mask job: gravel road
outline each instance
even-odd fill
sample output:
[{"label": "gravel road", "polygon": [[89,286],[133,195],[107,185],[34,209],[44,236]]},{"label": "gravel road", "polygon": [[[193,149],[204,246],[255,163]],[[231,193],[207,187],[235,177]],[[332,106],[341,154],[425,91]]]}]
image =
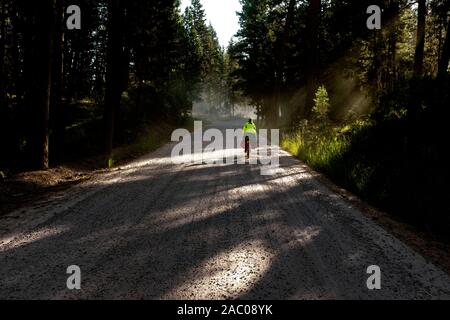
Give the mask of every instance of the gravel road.
[{"label": "gravel road", "polygon": [[[450,299],[450,277],[369,219],[342,198],[323,185],[308,168],[285,152],[281,151],[280,168],[275,176],[262,176],[259,165],[172,164],[170,154],[174,144],[168,144],[157,151],[124,167],[77,186],[42,203],[9,214],[0,218],[0,298],[5,299],[442,299]],[[71,265],[79,265],[82,274],[81,290],[68,291],[66,268]],[[367,268],[374,264],[381,268],[381,290],[368,290],[366,283],[368,277]],[[242,123],[223,122],[213,125],[221,130],[237,127]]]}]

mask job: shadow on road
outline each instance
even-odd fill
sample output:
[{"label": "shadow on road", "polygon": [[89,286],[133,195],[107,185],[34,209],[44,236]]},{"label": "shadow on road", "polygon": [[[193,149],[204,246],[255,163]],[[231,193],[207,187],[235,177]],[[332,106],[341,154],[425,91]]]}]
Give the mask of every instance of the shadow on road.
[{"label": "shadow on road", "polygon": [[[355,211],[321,185],[293,158],[284,155],[280,162],[284,173],[266,177],[260,175],[259,166],[243,165],[197,165],[173,166],[149,165],[129,174],[121,181],[107,186],[85,198],[76,205],[61,212],[8,245],[0,246],[1,298],[28,298],[53,299],[57,298],[124,299],[258,299],[397,298],[432,297],[442,293],[411,274],[411,267],[401,261],[407,253],[385,248],[387,236],[377,229],[370,231],[362,218],[355,219]],[[380,265],[386,272],[382,292],[368,291],[366,285],[366,268],[373,264]],[[66,289],[66,267],[77,264],[82,269],[82,291],[70,291]],[[413,272],[420,273],[427,268],[421,261]]]}]

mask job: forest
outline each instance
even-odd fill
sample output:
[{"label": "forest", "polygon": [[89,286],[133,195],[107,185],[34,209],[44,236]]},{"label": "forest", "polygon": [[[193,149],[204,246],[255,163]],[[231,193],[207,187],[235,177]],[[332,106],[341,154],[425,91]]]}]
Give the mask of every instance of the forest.
[{"label": "forest", "polygon": [[[192,118],[192,105],[200,100],[231,115],[234,105],[244,101],[256,108],[258,125],[282,129],[282,147],[337,183],[376,206],[425,229],[446,234],[450,225],[450,207],[446,200],[449,176],[446,130],[450,104],[450,0],[241,0],[242,11],[238,13],[240,29],[226,49],[220,46],[214,28],[208,23],[200,0],[193,0],[191,6],[181,13],[179,0],[130,1],[120,0],[25,1],[21,0],[0,0],[0,110],[1,172],[46,169],[82,155],[102,153],[105,166],[113,166],[115,146],[135,140],[146,127],[167,123],[174,126],[184,125]],[[66,30],[67,5],[79,5],[82,13],[81,30]],[[367,8],[372,5],[381,7],[381,30],[367,28]]]},{"label": "forest", "polygon": [[[240,15],[240,28],[235,42],[230,44],[229,53],[236,67],[232,72],[234,87],[239,88],[257,109],[259,119],[269,126],[283,129],[282,146],[315,169],[324,173],[335,182],[374,205],[426,230],[447,235],[450,225],[450,210],[446,197],[449,179],[448,156],[446,150],[448,133],[446,129],[450,104],[450,80],[448,67],[450,55],[450,0],[391,0],[369,1],[361,0],[329,1],[313,0],[309,1],[245,0]],[[367,8],[372,5],[381,7],[381,30],[367,28]]]},{"label": "forest", "polygon": [[[114,146],[133,142],[146,127],[166,123],[168,127],[182,125],[191,118],[192,102],[202,98],[217,106],[227,99],[217,93],[226,92],[223,80],[227,62],[224,49],[220,47],[214,28],[206,23],[205,13],[199,0],[195,1],[181,14],[179,1],[125,1],[121,0],[103,1],[84,0],[64,1],[54,0],[32,1],[2,0],[0,8],[1,41],[0,46],[0,119],[2,154],[0,169],[14,171],[47,169],[70,159],[96,154],[104,155],[105,165],[111,166],[114,160]],[[65,26],[70,15],[65,11],[68,6],[79,6],[81,14],[80,29],[70,30]]]}]

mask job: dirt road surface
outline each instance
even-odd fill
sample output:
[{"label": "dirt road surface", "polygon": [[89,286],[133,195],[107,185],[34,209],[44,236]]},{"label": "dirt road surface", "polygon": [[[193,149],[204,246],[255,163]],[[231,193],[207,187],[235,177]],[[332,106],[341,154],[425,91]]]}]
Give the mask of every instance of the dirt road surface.
[{"label": "dirt road surface", "polygon": [[[282,150],[279,169],[274,176],[262,176],[260,165],[219,164],[173,164],[170,155],[174,144],[168,144],[157,151],[122,168],[77,186],[40,204],[8,214],[0,219],[0,299],[290,299],[450,299],[450,280],[449,276],[367,218],[359,211],[325,186],[300,162]],[[71,264],[81,267],[81,290],[68,291],[66,270]],[[371,264],[381,267],[381,290],[368,290],[366,283],[369,276],[366,272]],[[240,127],[243,123],[224,122],[214,125],[219,129]]]}]

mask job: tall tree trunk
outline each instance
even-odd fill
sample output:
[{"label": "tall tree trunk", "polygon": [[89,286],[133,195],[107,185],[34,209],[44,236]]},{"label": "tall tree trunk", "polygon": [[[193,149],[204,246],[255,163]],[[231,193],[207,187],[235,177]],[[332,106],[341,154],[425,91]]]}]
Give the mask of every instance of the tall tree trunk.
[{"label": "tall tree trunk", "polygon": [[423,75],[423,67],[424,55],[425,39],[426,17],[427,13],[426,0],[418,0],[418,18],[417,35],[417,39],[415,52],[414,69],[414,76],[419,77]]},{"label": "tall tree trunk", "polygon": [[[417,36],[417,40],[415,52],[414,69],[414,77],[417,78],[423,76],[424,48],[425,44],[426,22],[427,7],[426,6],[426,0],[418,0],[418,19]],[[419,114],[420,107],[422,103],[423,94],[421,93],[422,84],[419,79],[412,79],[410,87],[410,113],[409,111],[410,117],[416,121]]]},{"label": "tall tree trunk", "polygon": [[386,12],[386,17],[389,22],[388,27],[388,67],[386,75],[385,83],[387,90],[393,90],[398,77],[397,56],[398,32],[400,16],[400,0],[388,0],[388,6]]},{"label": "tall tree trunk", "polygon": [[35,60],[35,70],[36,86],[34,92],[34,97],[32,103],[35,110],[36,118],[32,120],[35,126],[35,135],[33,138],[34,145],[33,150],[34,168],[45,170],[49,168],[49,110],[51,98],[52,76],[52,64],[54,33],[54,13],[53,0],[45,0],[35,4],[37,36],[35,46],[36,51]]},{"label": "tall tree trunk", "polygon": [[0,8],[0,107],[5,106],[6,96],[6,77],[4,67],[5,56],[6,44],[6,15],[7,17],[6,1],[2,1]]},{"label": "tall tree trunk", "polygon": [[11,92],[17,97],[19,96],[19,92],[22,87],[21,74],[21,66],[20,59],[21,57],[19,51],[19,34],[20,24],[18,16],[18,8],[16,3],[11,8],[10,16],[11,20],[11,45],[12,43],[11,53],[12,57],[11,62],[12,66],[11,67],[11,88]]},{"label": "tall tree trunk", "polygon": [[286,20],[281,41],[276,51],[275,63],[276,67],[275,81],[274,92],[274,98],[273,109],[271,113],[271,122],[274,127],[278,127],[280,105],[281,87],[283,76],[284,71],[285,55],[286,47],[289,35],[290,29],[291,29],[295,11],[296,0],[289,0],[288,9]]},{"label": "tall tree trunk", "polygon": [[[37,162],[34,158],[37,151],[35,149],[36,126],[35,121],[37,113],[34,106],[36,81],[35,76],[37,67],[34,63],[35,59],[35,44],[33,40],[35,32],[35,27],[33,13],[33,9],[25,5],[21,2],[17,2],[17,14],[14,19],[19,30],[19,25],[22,32],[15,33],[15,43],[18,45],[22,43],[23,49],[23,60],[21,63],[17,49],[17,57],[13,64],[22,65],[22,75],[19,79],[20,83],[16,92],[18,98],[22,94],[19,104],[19,115],[20,126],[24,133],[24,139],[26,142],[25,150],[26,155],[20,165],[28,167],[35,167]],[[21,153],[19,147],[17,152]]]},{"label": "tall tree trunk", "polygon": [[318,49],[319,41],[319,27],[321,11],[321,0],[310,0],[307,25],[308,34],[307,45],[308,58],[307,59],[307,93],[305,105],[303,111],[300,115],[300,119],[306,119],[310,117],[314,104],[314,99],[318,86],[318,80],[319,48]]},{"label": "tall tree trunk", "polygon": [[[407,131],[404,140],[404,156],[403,165],[407,170],[409,172],[413,172],[414,170],[416,156],[418,152],[417,147],[419,145],[420,137],[420,133],[417,129],[421,114],[420,112],[423,99],[422,81],[417,78],[423,76],[423,68],[426,26],[426,17],[427,13],[426,0],[418,0],[418,15],[417,40],[415,52],[414,69],[414,79],[410,82],[409,107],[407,120]],[[406,182],[408,186],[417,185],[416,175],[408,175]],[[415,194],[415,190],[411,190],[412,194]]]},{"label": "tall tree trunk", "polygon": [[438,75],[442,75],[446,74],[448,70],[448,66],[450,58],[450,20],[449,20],[447,28],[446,36],[443,47],[441,56],[439,61],[438,70]]},{"label": "tall tree trunk", "polygon": [[64,66],[64,7],[65,9],[64,0],[54,0],[56,17],[55,20],[54,46],[53,63],[53,77],[52,100],[50,108],[52,125],[53,131],[51,143],[53,143],[52,149],[54,152],[54,158],[56,162],[60,162],[62,160],[64,152],[65,130],[65,118],[64,105],[62,97],[63,84]]},{"label": "tall tree trunk", "polygon": [[115,121],[116,114],[120,106],[122,82],[122,70],[123,46],[122,23],[123,21],[122,0],[111,0],[109,3],[108,41],[107,58],[106,83],[104,113],[105,135],[105,154],[109,167],[112,163]]},{"label": "tall tree trunk", "polygon": [[[121,93],[127,90],[129,83],[129,75],[130,69],[129,69],[131,57],[132,43],[131,37],[126,37],[123,35],[127,34],[127,35],[132,33],[131,26],[132,20],[131,22],[132,17],[129,16],[129,5],[130,5],[128,1],[123,1],[121,4],[121,36],[120,34],[122,45],[121,43],[120,58],[120,73],[119,77],[120,85],[119,89],[121,98]],[[119,97],[119,103],[116,108],[115,113],[115,126],[114,131],[117,133],[123,132],[124,128],[123,116],[122,112],[124,111],[119,107],[120,101]]]}]

